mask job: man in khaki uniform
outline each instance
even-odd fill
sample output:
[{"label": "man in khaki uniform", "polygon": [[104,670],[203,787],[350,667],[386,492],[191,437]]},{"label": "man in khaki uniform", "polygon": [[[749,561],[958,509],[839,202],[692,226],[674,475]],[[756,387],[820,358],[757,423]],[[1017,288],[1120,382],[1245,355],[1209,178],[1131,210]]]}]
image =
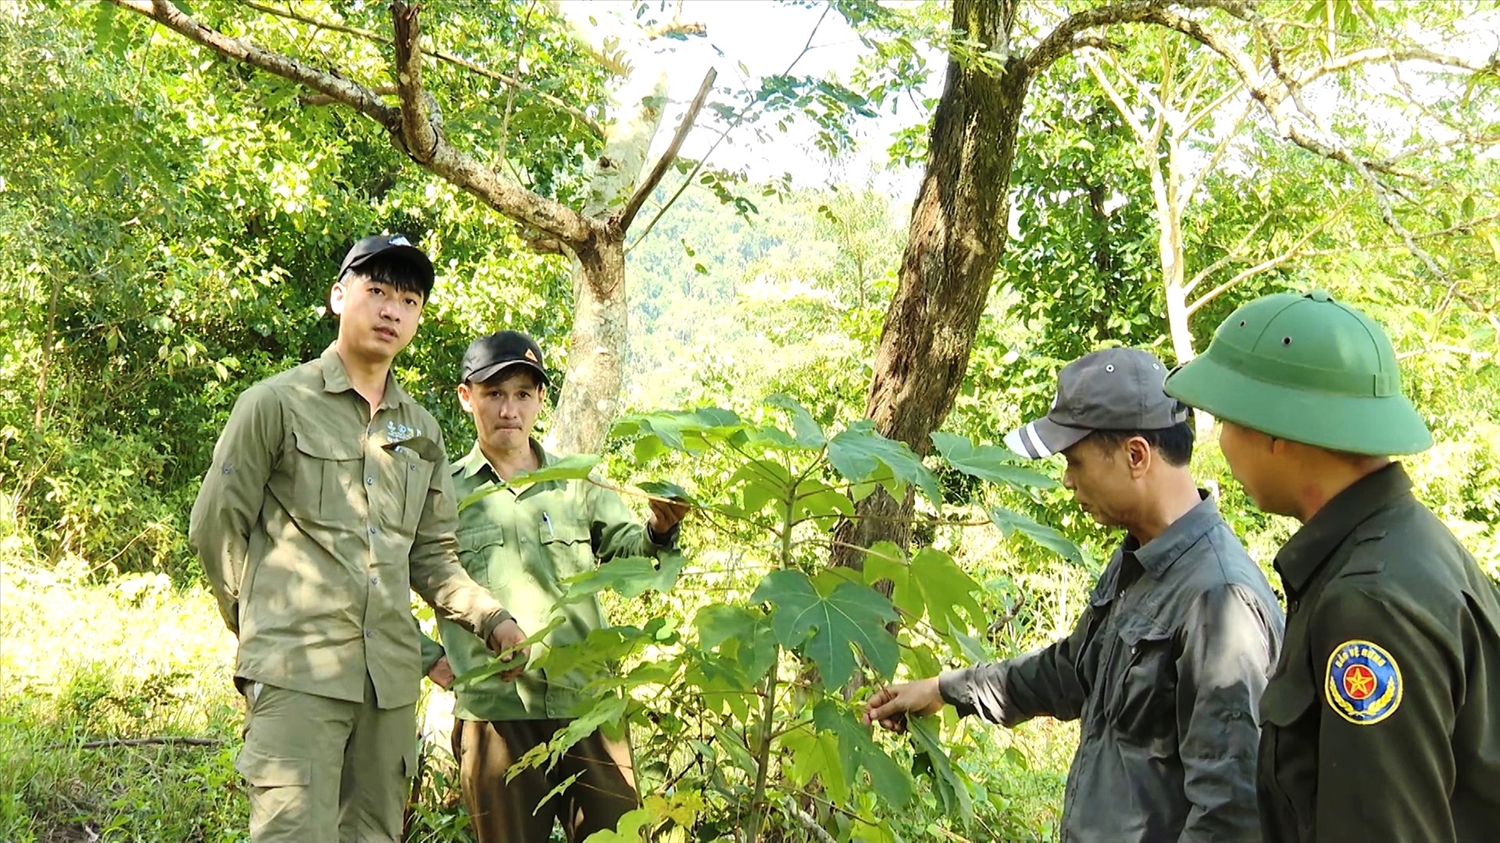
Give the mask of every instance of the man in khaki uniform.
[{"label": "man in khaki uniform", "polygon": [[[566,619],[537,646],[541,650],[575,644],[606,625],[596,598],[558,606],[564,579],[591,569],[601,561],[634,556],[656,556],[673,548],[687,506],[652,499],[650,523],[642,524],[614,492],[582,480],[539,482],[511,489],[506,484],[518,471],[535,470],[554,461],[531,435],[544,398],[547,379],[539,346],[527,335],[507,330],[475,341],[464,356],[460,401],[474,421],[478,439],[469,454],[451,466],[459,497],[496,489],[463,510],[457,534],[464,568],[512,610],[529,630],[543,628],[556,613]],[[511,682],[492,677],[457,692],[453,741],[463,798],[480,843],[543,843],[559,821],[569,842],[583,841],[596,831],[614,829],[620,817],[639,804],[627,745],[596,730],[572,747],[554,768],[529,768],[512,778],[507,775],[514,761],[567,726],[580,703],[579,692],[590,678],[577,670],[563,675],[532,669]],[[486,653],[453,622],[439,621],[443,646],[431,642],[423,648],[431,679],[446,687],[455,672],[468,673],[489,661]]]},{"label": "man in khaki uniform", "polygon": [[330,294],[331,311],[340,317],[338,338],[319,358],[257,384],[242,393],[214,450],[213,460],[192,512],[189,538],[208,575],[227,626],[239,639],[235,681],[247,699],[245,745],[235,764],[249,784],[251,838],[256,842],[395,841],[401,837],[406,784],[415,762],[415,704],[421,672],[419,633],[409,608],[413,588],[443,616],[509,657],[526,637],[498,601],[466,575],[457,562],[457,518],[441,434],[434,418],[405,393],[389,372],[392,360],[412,339],[435,276],[429,259],[403,237],[364,238],[347,254]]}]

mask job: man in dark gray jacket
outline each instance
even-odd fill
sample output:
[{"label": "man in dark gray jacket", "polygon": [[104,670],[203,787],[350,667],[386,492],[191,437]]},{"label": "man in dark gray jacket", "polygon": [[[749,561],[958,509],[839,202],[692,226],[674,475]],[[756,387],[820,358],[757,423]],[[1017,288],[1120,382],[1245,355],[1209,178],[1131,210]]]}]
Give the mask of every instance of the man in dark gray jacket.
[{"label": "man in dark gray jacket", "polygon": [[1063,481],[1083,511],[1105,526],[1124,528],[1127,536],[1100,577],[1072,635],[1043,649],[1008,661],[981,665],[878,691],[869,701],[865,719],[900,731],[907,712],[931,715],[947,703],[966,714],[1011,727],[1039,715],[1081,720],[1081,739],[1069,774],[1063,808],[1062,839],[1066,843],[1159,843],[1163,841],[1259,841],[1255,789],[1258,701],[1279,648],[1284,621],[1273,592],[1207,494],[1196,487],[1187,468],[1194,440],[1187,409],[1162,391],[1167,369],[1145,351],[1117,348],[1089,354],[1061,370],[1057,398],[1047,416],[1023,426],[1005,439],[1010,449],[1035,459],[1061,452],[1068,462]]}]

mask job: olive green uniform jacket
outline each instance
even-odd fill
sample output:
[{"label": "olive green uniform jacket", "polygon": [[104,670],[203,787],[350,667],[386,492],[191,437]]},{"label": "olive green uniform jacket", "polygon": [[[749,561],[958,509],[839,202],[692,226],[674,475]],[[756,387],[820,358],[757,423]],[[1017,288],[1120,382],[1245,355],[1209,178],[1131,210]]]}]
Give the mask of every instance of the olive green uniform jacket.
[{"label": "olive green uniform jacket", "polygon": [[[655,557],[673,549],[680,524],[665,536],[655,537],[613,491],[582,480],[540,482],[511,489],[497,475],[477,445],[450,467],[460,501],[482,491],[499,489],[474,501],[459,514],[460,559],[466,571],[508,607],[525,633],[534,635],[558,615],[563,621],[531,649],[533,660],[549,650],[583,641],[590,631],[606,627],[599,601],[593,596],[563,605],[558,602],[567,589],[562,580],[593,569],[598,563],[626,557]],[[569,718],[579,704],[578,691],[590,678],[577,670],[558,676],[541,669],[529,669],[512,682],[495,675],[456,692],[455,717],[471,720],[496,721]],[[493,657],[476,640],[450,621],[438,621],[441,645],[426,639],[423,656],[428,668],[446,653],[454,673],[460,676],[485,665]],[[555,461],[533,439],[532,447],[543,467]]]},{"label": "olive green uniform jacket", "polygon": [[235,403],[192,511],[188,539],[201,560],[228,628],[239,636],[235,678],[351,702],[364,701],[367,673],[383,710],[415,703],[421,677],[420,634],[409,605],[412,588],[455,625],[485,637],[508,615],[490,594],[476,585],[457,563],[457,518],[442,437],[435,419],[388,376],[384,398],[371,419],[368,402],[354,390],[333,345],[317,359],[252,386]]},{"label": "olive green uniform jacket", "polygon": [[1276,564],[1286,590],[1289,611],[1284,650],[1261,702],[1262,734],[1258,779],[1259,803],[1267,843],[1346,841],[1432,843],[1500,840],[1500,592],[1440,521],[1412,496],[1410,480],[1399,465],[1391,465],[1358,481],[1319,510],[1277,555]]}]

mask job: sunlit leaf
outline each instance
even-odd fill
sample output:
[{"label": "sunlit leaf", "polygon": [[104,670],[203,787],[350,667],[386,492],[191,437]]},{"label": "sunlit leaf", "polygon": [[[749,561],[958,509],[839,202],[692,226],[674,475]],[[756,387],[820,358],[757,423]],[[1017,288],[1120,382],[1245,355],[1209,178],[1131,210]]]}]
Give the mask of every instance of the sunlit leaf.
[{"label": "sunlit leaf", "polygon": [[783,646],[805,653],[816,664],[827,687],[842,685],[854,671],[855,663],[851,645],[855,646],[881,675],[891,676],[899,656],[896,641],[884,626],[897,617],[896,611],[883,596],[866,586],[847,582],[840,585],[827,597],[821,596],[806,575],[796,570],[780,570],[769,574],[751,596],[754,602],[770,602],[775,608],[771,621],[778,640]]},{"label": "sunlit leaf", "polygon": [[935,507],[941,507],[941,495],[936,477],[905,444],[888,439],[876,432],[870,419],[861,419],[834,436],[828,443],[828,457],[835,470],[843,477],[853,483],[860,483],[868,480],[883,467],[889,469],[894,478],[892,491],[899,491],[899,485],[914,484]]},{"label": "sunlit leaf", "polygon": [[1058,485],[1056,481],[1036,471],[1015,465],[1017,457],[1005,448],[991,445],[975,446],[969,438],[935,431],[931,436],[934,446],[946,462],[960,472],[984,480],[1022,490],[1054,488]]}]

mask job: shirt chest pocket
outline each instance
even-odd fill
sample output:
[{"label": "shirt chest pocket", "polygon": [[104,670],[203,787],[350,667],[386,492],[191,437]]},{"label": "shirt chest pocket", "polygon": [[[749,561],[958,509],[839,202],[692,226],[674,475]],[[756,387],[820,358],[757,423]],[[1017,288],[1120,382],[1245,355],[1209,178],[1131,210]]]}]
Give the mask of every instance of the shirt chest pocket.
[{"label": "shirt chest pocket", "polygon": [[431,449],[418,450],[410,443],[385,449],[388,456],[382,469],[389,482],[385,487],[395,498],[392,502],[393,506],[399,507],[400,523],[405,531],[415,531],[426,506],[428,495],[438,491],[431,488],[436,458],[422,451]]},{"label": "shirt chest pocket", "polygon": [[1264,809],[1280,819],[1282,827],[1293,826],[1300,830],[1298,839],[1314,840],[1314,809],[1318,779],[1318,763],[1319,699],[1311,670],[1307,666],[1293,663],[1271,678],[1261,697],[1259,711],[1262,723],[1262,736],[1259,763],[1259,780],[1270,783],[1270,793],[1263,795]]},{"label": "shirt chest pocket", "polygon": [[1120,667],[1114,687],[1116,696],[1111,720],[1122,735],[1145,740],[1172,736],[1177,728],[1175,719],[1177,682],[1175,645],[1171,628],[1159,619],[1145,616],[1133,616],[1123,620],[1118,630],[1119,639],[1116,660]]},{"label": "shirt chest pocket", "polygon": [[538,522],[538,541],[546,558],[559,579],[575,575],[592,569],[596,563],[589,530],[586,524],[580,521],[544,515]]},{"label": "shirt chest pocket", "polygon": [[296,458],[290,481],[290,495],[285,504],[288,510],[296,515],[327,523],[349,522],[355,519],[364,508],[365,494],[362,481],[364,454],[359,443],[304,430],[293,430]]},{"label": "shirt chest pocket", "polygon": [[505,543],[503,529],[493,524],[481,529],[460,529],[457,535],[460,561],[465,570],[481,585],[493,589],[499,589],[508,584],[514,573],[510,566],[505,565],[503,557]]}]

